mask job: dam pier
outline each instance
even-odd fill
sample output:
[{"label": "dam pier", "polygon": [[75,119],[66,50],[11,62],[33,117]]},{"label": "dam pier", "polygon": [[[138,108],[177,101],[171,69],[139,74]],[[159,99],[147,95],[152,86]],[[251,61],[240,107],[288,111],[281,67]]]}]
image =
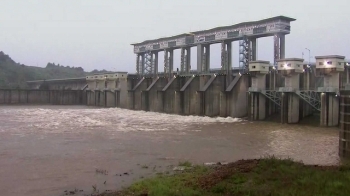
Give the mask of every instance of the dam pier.
[{"label": "dam pier", "polygon": [[[279,16],[258,21],[246,22],[234,25],[187,33],[132,44],[136,59],[135,65],[136,73],[120,72],[109,73],[70,79],[29,81],[30,90],[7,89],[0,89],[0,104],[33,103],[58,104],[77,104],[104,107],[117,107],[121,108],[184,115],[232,117],[236,118],[247,117],[251,120],[263,120],[272,115],[279,115],[281,123],[297,123],[304,118],[315,113],[319,113],[321,126],[338,126],[342,128],[344,134],[340,140],[343,152],[350,150],[350,134],[346,135],[350,122],[347,116],[347,107],[350,103],[348,97],[349,77],[349,65],[344,56],[331,54],[315,56],[314,63],[304,62],[304,58],[286,57],[286,41],[285,36],[291,33],[291,24],[295,19],[283,16]],[[270,46],[258,45],[264,48],[273,50],[273,62],[262,59],[257,59],[258,38],[271,37],[274,44]],[[211,68],[210,62],[211,44],[221,44],[221,65],[216,69]],[[239,59],[232,59],[232,42],[239,42]],[[174,69],[174,50],[180,50],[180,62],[179,69]],[[196,48],[196,57],[192,57],[191,50],[192,46]],[[159,62],[159,55],[164,55],[164,62]],[[196,65],[191,65],[191,58],[196,58]],[[163,66],[164,72],[159,72],[159,66]],[[233,61],[240,63],[234,66]]]}]

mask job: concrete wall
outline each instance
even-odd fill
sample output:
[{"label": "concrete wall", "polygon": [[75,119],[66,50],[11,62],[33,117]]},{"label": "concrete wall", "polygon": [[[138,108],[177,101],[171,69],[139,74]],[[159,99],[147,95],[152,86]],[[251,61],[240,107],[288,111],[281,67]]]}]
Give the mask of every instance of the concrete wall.
[{"label": "concrete wall", "polygon": [[[200,111],[198,111],[199,106],[198,106],[200,103],[200,95],[198,91],[199,91],[200,79],[197,75],[187,87],[185,91],[184,91],[182,96],[183,96],[181,105],[182,109],[184,115],[200,115]],[[186,78],[186,82],[192,78],[188,77]]]},{"label": "concrete wall", "polygon": [[227,98],[227,102],[228,116],[235,117],[243,117],[247,116],[248,112],[247,111],[248,98],[248,94],[247,92],[249,88],[249,83],[250,77],[247,75],[243,75],[238,82],[231,92],[228,93]]},{"label": "concrete wall", "polygon": [[27,86],[28,85],[30,89],[42,89],[40,88],[44,86],[45,90],[82,90],[87,83],[88,82],[84,79],[86,78],[81,78],[77,79],[59,79],[55,80],[39,81],[31,81],[27,82]]},{"label": "concrete wall", "polygon": [[182,111],[181,100],[183,96],[181,92],[180,93],[180,88],[185,84],[186,78],[187,77],[179,77],[172,79],[174,80],[168,79],[166,80],[167,84],[170,83],[167,89],[166,90],[161,92],[161,96],[158,100],[162,112],[176,114],[180,114],[184,113]]},{"label": "concrete wall", "polygon": [[147,104],[146,102],[147,106],[148,104],[147,111],[158,112],[162,112],[163,110],[163,105],[161,104],[162,100],[162,90],[166,85],[168,80],[166,80],[168,79],[163,77],[153,81],[155,82],[154,84],[147,92]]},{"label": "concrete wall", "polygon": [[111,91],[107,90],[104,92],[106,97],[105,98],[105,106],[108,107],[117,107],[118,97],[118,92],[116,91],[111,90],[113,91]]},{"label": "concrete wall", "polygon": [[96,105],[95,100],[95,92],[90,90],[88,90],[87,92],[86,90],[87,104],[89,106],[94,106]]},{"label": "concrete wall", "polygon": [[119,79],[119,92],[117,92],[117,107],[124,108],[128,108],[128,80],[125,78],[121,78],[123,79]]},{"label": "concrete wall", "polygon": [[30,90],[8,89],[0,89],[0,104],[43,104],[66,105],[77,105],[86,104],[86,92],[79,90]]},{"label": "concrete wall", "polygon": [[224,92],[225,88],[226,77],[223,75],[219,75],[221,76],[216,76],[215,80],[212,83],[204,93],[203,91],[203,93],[205,97],[204,101],[205,101],[204,115],[207,116],[213,117],[216,116],[220,116],[220,111],[221,101],[225,101],[221,99],[221,92]]},{"label": "concrete wall", "polygon": [[[152,82],[152,79],[150,78],[146,78],[137,86],[138,83],[139,83],[138,79],[136,79],[132,81],[129,82],[128,87],[128,93],[129,109],[142,110],[148,111],[147,98],[147,93],[146,91],[149,86]],[[135,89],[134,89],[136,86],[138,87]]]}]

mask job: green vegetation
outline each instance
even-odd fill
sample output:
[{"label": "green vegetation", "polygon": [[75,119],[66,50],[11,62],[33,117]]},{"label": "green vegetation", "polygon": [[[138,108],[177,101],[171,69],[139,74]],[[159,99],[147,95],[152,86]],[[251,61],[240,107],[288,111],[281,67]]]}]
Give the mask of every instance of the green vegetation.
[{"label": "green vegetation", "polygon": [[237,195],[242,196],[246,195],[253,196],[272,196],[276,195],[285,196],[309,196],[313,195],[324,196],[350,195],[350,189],[349,183],[350,177],[350,166],[317,166],[305,165],[288,159],[282,160],[273,157],[259,160],[243,160],[225,165],[221,165],[213,167],[195,166],[190,171],[186,171],[173,175],[158,175],[151,179],[142,180],[119,192],[102,194],[104,196],[136,195],[151,196],[175,196],[179,195],[184,196],[202,196]]},{"label": "green vegetation", "polygon": [[57,79],[68,78],[85,77],[86,75],[90,75],[98,73],[105,73],[108,71],[104,70],[99,71],[94,69],[92,72],[85,72],[83,68],[79,67],[75,67],[63,66],[58,64],[52,63],[48,63],[45,68],[31,66],[27,66],[19,63],[17,63],[8,56],[4,52],[0,51],[0,88],[27,88],[26,81],[37,80]]}]

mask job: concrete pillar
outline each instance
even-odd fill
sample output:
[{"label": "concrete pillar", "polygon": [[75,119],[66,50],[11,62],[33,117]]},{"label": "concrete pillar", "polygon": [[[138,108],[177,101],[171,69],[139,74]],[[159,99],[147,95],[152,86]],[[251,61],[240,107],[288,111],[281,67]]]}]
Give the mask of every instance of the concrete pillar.
[{"label": "concrete pillar", "polygon": [[232,69],[232,42],[228,42],[226,43],[227,49],[227,56],[228,70],[231,71]]},{"label": "concrete pillar", "polygon": [[208,73],[210,69],[210,46],[209,43],[206,47],[205,54],[205,72]]},{"label": "concrete pillar", "polygon": [[252,53],[251,59],[252,61],[256,61],[257,59],[257,40],[256,38],[252,38],[251,41],[252,45],[251,50],[251,55]]},{"label": "concrete pillar", "polygon": [[338,97],[335,96],[335,94],[327,93],[321,93],[321,107],[320,122],[321,126],[336,126],[338,125],[339,109],[339,101]]},{"label": "concrete pillar", "polygon": [[200,44],[201,45],[197,45],[197,72],[201,73],[203,71],[202,68],[203,60],[204,46]]},{"label": "concrete pillar", "polygon": [[289,93],[282,92],[281,95],[281,109],[280,107],[281,113],[281,123],[287,123],[288,121],[288,99]]},{"label": "concrete pillar", "polygon": [[328,118],[328,112],[327,95],[326,93],[321,93],[321,104],[320,121],[320,125],[323,126],[327,126],[328,124],[327,120],[328,122],[327,116]]},{"label": "concrete pillar", "polygon": [[191,67],[191,47],[187,47],[189,48],[186,48],[186,69],[185,71],[187,74],[190,73]]},{"label": "concrete pillar", "polygon": [[166,50],[164,50],[164,73],[168,73],[169,65],[168,66],[169,62],[168,59],[169,61],[168,56],[168,51]]},{"label": "concrete pillar", "polygon": [[[258,92],[250,92],[249,97],[250,95],[250,107],[251,119],[254,120],[264,120],[266,116],[266,97],[260,93]],[[257,74],[256,76],[251,78],[252,84],[251,86],[260,90],[265,90],[266,88],[266,74]]]},{"label": "concrete pillar", "polygon": [[181,48],[181,73],[185,73],[186,74],[190,73],[191,67],[190,62],[191,64],[191,48],[189,47],[185,48]]},{"label": "concrete pillar", "polygon": [[280,59],[280,42],[279,35],[277,34],[275,35],[274,36],[274,65],[276,65],[277,60]]},{"label": "concrete pillar", "polygon": [[139,75],[141,73],[140,70],[141,72],[140,65],[140,54],[136,54],[136,71]]},{"label": "concrete pillar", "polygon": [[200,73],[208,73],[210,69],[210,46],[209,44],[207,45],[197,45],[197,71]]},{"label": "concrete pillar", "polygon": [[285,36],[284,34],[280,34],[279,37],[280,41],[279,39],[280,43],[280,58],[283,59],[285,58]]},{"label": "concrete pillar", "polygon": [[226,44],[227,50],[226,48],[227,52],[227,68],[228,68],[226,72],[226,88],[229,85],[232,80],[232,42],[230,41],[231,42],[227,42]]},{"label": "concrete pillar", "polygon": [[225,73],[226,75],[226,84],[225,89],[227,86],[232,80],[232,42],[230,41],[228,42],[222,42],[221,45],[221,68],[224,74]]},{"label": "concrete pillar", "polygon": [[171,78],[173,73],[173,50],[169,50],[169,78]]},{"label": "concrete pillar", "polygon": [[288,92],[289,93],[284,93],[283,91],[281,99],[281,123],[288,123],[290,124],[299,122],[299,98],[296,94]]},{"label": "concrete pillar", "polygon": [[180,73],[185,73],[186,71],[185,72],[186,66],[186,56],[185,52],[186,54],[186,50],[185,48],[181,48],[181,57],[180,64],[181,62],[180,67]]},{"label": "concrete pillar", "polygon": [[288,123],[298,123],[299,121],[299,102],[300,100],[298,96],[294,94],[290,93],[289,92],[288,101]]},{"label": "concrete pillar", "polygon": [[154,71],[153,75],[155,78],[158,74],[158,51],[157,51],[155,52],[154,53]]},{"label": "concrete pillar", "polygon": [[[299,121],[299,101],[300,101],[299,97],[295,94],[291,92],[284,92],[282,93],[281,106],[281,123],[298,123]],[[287,76],[286,75],[284,83],[285,81],[284,87],[287,88],[292,88],[290,89],[295,90],[299,89],[300,83],[300,75],[296,73],[293,74]]]},{"label": "concrete pillar", "polygon": [[141,68],[140,72],[141,74],[139,75],[144,75],[145,73],[144,74],[145,66],[145,54],[141,54],[141,61],[140,70]]},{"label": "concrete pillar", "polygon": [[259,93],[253,92],[252,92],[248,95],[250,96],[249,100],[250,100],[249,106],[250,104],[250,109],[249,107],[250,112],[249,112],[251,116],[250,117],[251,120],[264,120],[266,116],[266,108],[265,106],[266,100],[265,96]]}]

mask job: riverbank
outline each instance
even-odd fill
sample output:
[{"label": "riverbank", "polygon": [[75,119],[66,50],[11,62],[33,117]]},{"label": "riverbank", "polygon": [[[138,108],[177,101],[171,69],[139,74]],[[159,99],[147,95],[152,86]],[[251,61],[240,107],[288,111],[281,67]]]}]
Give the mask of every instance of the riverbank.
[{"label": "riverbank", "polygon": [[100,196],[122,196],[141,195],[145,196],[184,195],[208,195],[212,196],[227,195],[248,195],[253,196],[276,195],[289,195],[300,196],[319,195],[326,196],[347,195],[350,191],[350,187],[348,183],[350,179],[350,166],[329,166],[307,165],[287,159],[278,159],[273,158],[246,160],[241,160],[236,162],[223,165],[205,166],[191,166],[189,163],[183,164],[180,170],[185,169],[179,173],[169,175],[165,174],[159,174],[154,178],[142,180],[119,192],[101,194]]}]

